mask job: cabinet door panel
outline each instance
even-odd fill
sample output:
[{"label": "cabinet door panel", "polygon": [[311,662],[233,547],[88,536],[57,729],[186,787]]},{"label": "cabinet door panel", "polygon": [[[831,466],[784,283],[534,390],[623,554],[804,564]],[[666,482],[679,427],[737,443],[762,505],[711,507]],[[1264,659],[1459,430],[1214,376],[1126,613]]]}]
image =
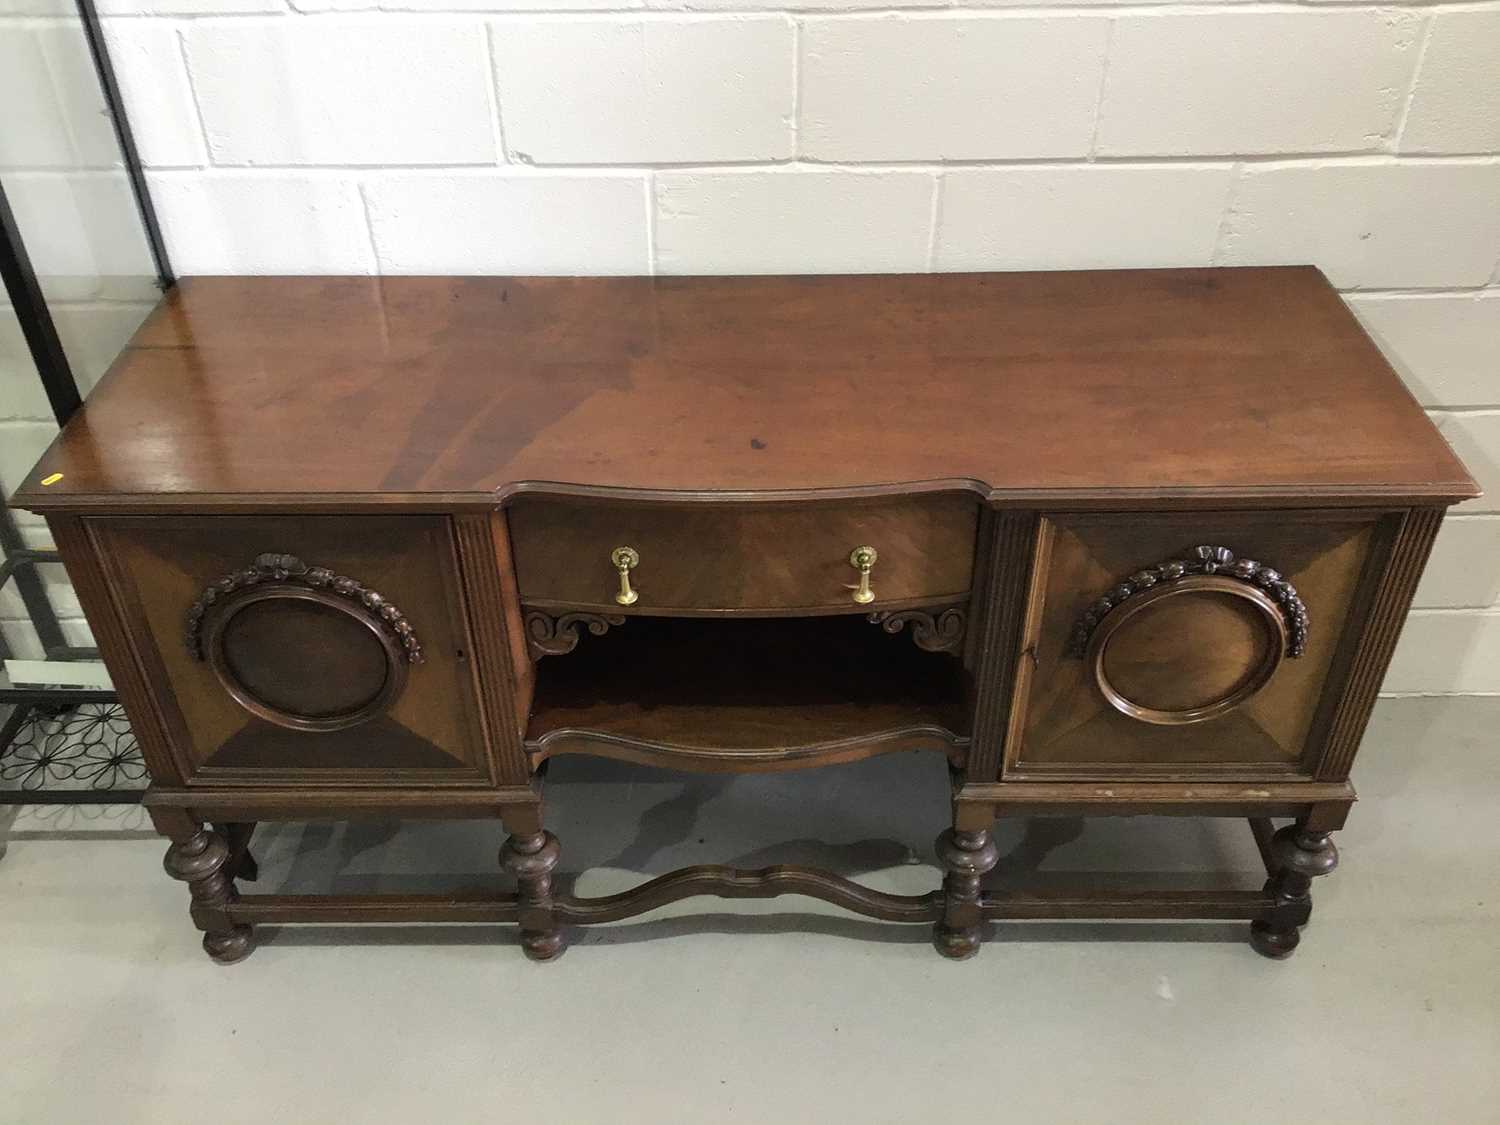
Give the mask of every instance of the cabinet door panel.
[{"label": "cabinet door panel", "polygon": [[1007,773],[1018,775],[1153,773],[1262,776],[1310,773],[1315,764],[1319,731],[1360,617],[1359,601],[1372,564],[1388,550],[1395,519],[1378,512],[1261,512],[1257,513],[1108,514],[1056,515],[1044,519],[1027,630],[1017,702],[1025,709],[1007,748]]},{"label": "cabinet door panel", "polygon": [[168,730],[191,783],[474,784],[492,777],[476,700],[463,602],[449,521],[441,516],[355,517],[115,517],[90,520]]}]

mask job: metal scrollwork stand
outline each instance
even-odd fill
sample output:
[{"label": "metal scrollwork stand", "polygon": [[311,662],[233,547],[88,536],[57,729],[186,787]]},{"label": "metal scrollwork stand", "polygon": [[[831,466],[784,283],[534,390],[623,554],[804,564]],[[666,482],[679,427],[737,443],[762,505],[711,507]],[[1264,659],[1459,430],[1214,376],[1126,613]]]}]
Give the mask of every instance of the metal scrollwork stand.
[{"label": "metal scrollwork stand", "polygon": [[[11,685],[7,681],[0,689],[0,706],[9,705],[11,711],[0,725],[0,804],[112,804],[137,802],[146,785],[146,767],[135,738],[113,690]],[[0,565],[0,588],[13,580],[43,645],[47,659],[61,661],[97,659],[95,651],[68,646],[35,567],[58,561],[56,552],[24,548],[8,509],[0,504],[0,544],[5,550]],[[0,660],[11,655],[0,637]]]}]

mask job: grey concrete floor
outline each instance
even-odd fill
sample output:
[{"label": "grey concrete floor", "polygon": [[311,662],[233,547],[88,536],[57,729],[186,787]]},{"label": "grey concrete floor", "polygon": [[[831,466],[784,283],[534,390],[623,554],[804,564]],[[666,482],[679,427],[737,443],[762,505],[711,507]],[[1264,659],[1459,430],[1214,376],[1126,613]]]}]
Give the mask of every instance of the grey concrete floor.
[{"label": "grey concrete floor", "polygon": [[[162,846],[136,809],[8,811],[0,820],[0,1122],[691,1122],[1145,1121],[1500,1122],[1500,698],[1382,701],[1355,771],[1362,799],[1340,840],[1344,865],[1315,888],[1315,919],[1290,962],[1266,962],[1247,947],[1243,925],[1013,925],[995,928],[977,960],[949,964],[930,949],[925,928],[871,924],[803,899],[734,903],[699,898],[624,924],[581,932],[558,963],[529,964],[505,927],[269,929],[249,961],[224,969],[204,958],[186,916],[186,890],[161,873]],[[910,893],[933,886],[931,839],[943,824],[945,779],[935,758],[906,754],[828,771],[765,778],[703,779],[583,761],[555,762],[549,815],[583,893],[603,893],[686,862],[816,862]],[[497,884],[498,824],[265,826],[257,838],[265,888],[362,890]],[[1142,871],[1179,884],[1220,868],[1253,886],[1256,858],[1244,822],[1140,820],[1014,824],[1001,835],[1005,881]]]}]

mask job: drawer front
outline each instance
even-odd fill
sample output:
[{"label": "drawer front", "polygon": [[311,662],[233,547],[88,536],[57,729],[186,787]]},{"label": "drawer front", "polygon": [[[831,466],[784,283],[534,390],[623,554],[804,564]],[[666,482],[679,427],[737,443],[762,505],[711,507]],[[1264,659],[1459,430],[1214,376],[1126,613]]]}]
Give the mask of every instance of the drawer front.
[{"label": "drawer front", "polygon": [[449,522],[445,517],[208,517],[105,517],[87,521],[111,574],[116,600],[144,668],[182,772],[189,782],[224,784],[477,784],[492,777],[477,705],[458,570]]},{"label": "drawer front", "polygon": [[[978,512],[977,500],[969,496],[943,495],[875,501],[732,505],[709,503],[671,505],[613,504],[534,497],[517,500],[509,515],[521,599],[529,604],[597,608],[613,612],[670,613],[836,611],[964,598],[971,584]],[[621,580],[612,557],[618,548],[630,548],[635,562],[627,574],[635,600],[626,610],[619,600]],[[860,575],[850,557],[860,547],[875,548],[869,575],[870,599],[855,601]]]},{"label": "drawer front", "polygon": [[1032,659],[1022,659],[1016,688],[1020,722],[1012,721],[1005,766],[1009,775],[1120,777],[1133,772],[1253,777],[1309,773],[1316,765],[1320,736],[1360,627],[1361,592],[1386,554],[1398,519],[1375,512],[1266,512],[1225,514],[1054,515],[1042,521],[1023,646]]}]

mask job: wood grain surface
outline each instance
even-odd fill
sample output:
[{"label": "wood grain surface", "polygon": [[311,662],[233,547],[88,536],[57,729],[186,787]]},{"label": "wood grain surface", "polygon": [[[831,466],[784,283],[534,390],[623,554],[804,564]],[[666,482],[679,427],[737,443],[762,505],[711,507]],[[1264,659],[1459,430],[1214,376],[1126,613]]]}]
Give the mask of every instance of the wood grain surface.
[{"label": "wood grain surface", "polygon": [[1323,276],[1310,267],[958,275],[680,278],[203,277],[186,279],[163,301],[19,491],[16,504],[41,511],[100,506],[349,510],[365,505],[460,510],[536,487],[696,499],[966,486],[998,503],[1254,501],[1270,494],[1293,502],[1450,501],[1475,495],[1474,483]]}]

